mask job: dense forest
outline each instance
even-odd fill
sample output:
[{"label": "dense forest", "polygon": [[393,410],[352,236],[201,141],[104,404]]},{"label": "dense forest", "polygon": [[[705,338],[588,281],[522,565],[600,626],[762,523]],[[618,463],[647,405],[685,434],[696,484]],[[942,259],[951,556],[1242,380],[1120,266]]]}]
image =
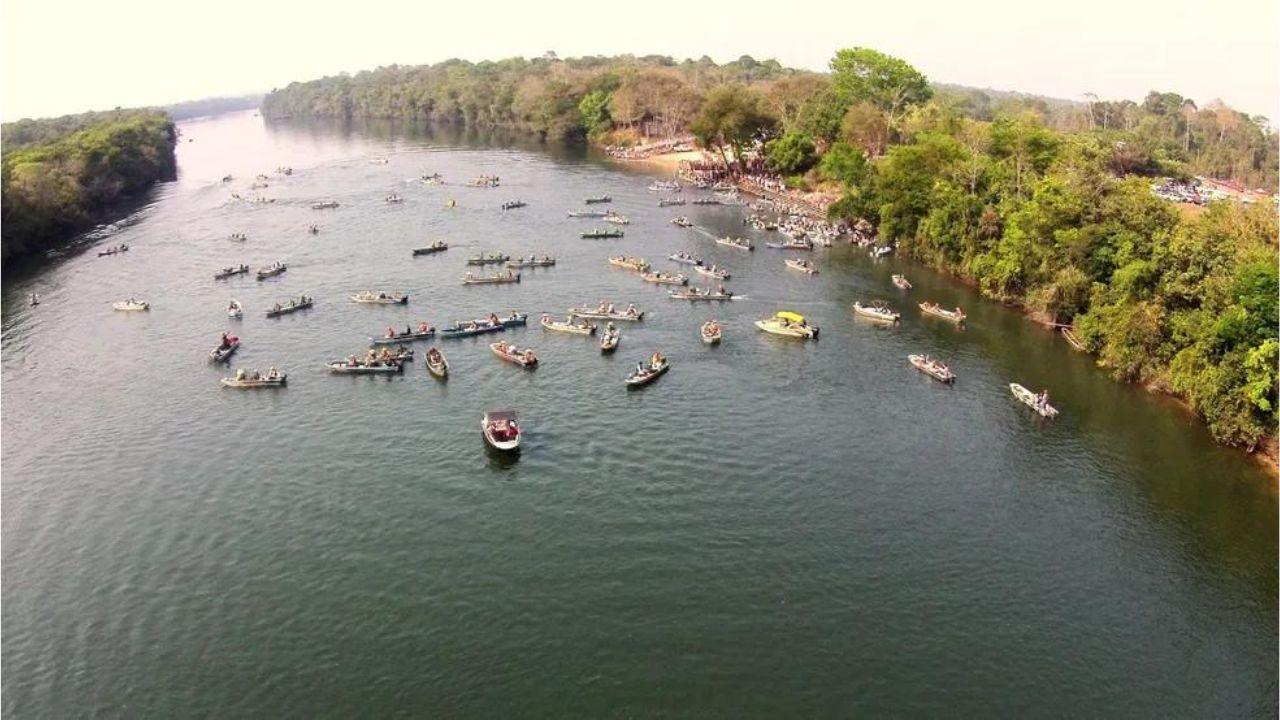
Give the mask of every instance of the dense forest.
[{"label": "dense forest", "polygon": [[155,181],[174,177],[176,132],[172,120],[161,110],[118,110],[42,120],[24,120],[2,126],[3,152],[0,179],[3,206],[0,215],[3,241],[0,260],[41,251],[70,234],[90,225],[115,204],[150,187]]},{"label": "dense forest", "polygon": [[263,95],[259,93],[237,96],[227,96],[206,98],[167,105],[163,108],[175,122],[193,118],[211,116],[235,111],[257,109],[261,104]]}]

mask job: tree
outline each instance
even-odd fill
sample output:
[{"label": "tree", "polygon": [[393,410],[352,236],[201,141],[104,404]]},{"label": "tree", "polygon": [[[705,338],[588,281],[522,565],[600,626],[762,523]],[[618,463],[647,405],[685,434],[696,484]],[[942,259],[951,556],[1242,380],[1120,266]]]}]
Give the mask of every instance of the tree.
[{"label": "tree", "polygon": [[770,134],[776,126],[777,120],[765,110],[761,94],[743,86],[725,85],[716,88],[709,92],[697,117],[689,129],[704,147],[715,148],[720,154],[725,163],[729,164],[727,149],[733,150],[734,160],[741,169],[745,169],[744,152],[748,146]]},{"label": "tree", "polygon": [[779,138],[771,140],[765,145],[765,154],[767,165],[771,171],[784,175],[793,175],[805,172],[815,164],[817,160],[815,144],[811,138],[799,133],[788,133]]},{"label": "tree", "polygon": [[870,157],[879,157],[887,147],[890,136],[890,129],[883,113],[872,103],[864,101],[852,106],[844,116],[841,123],[841,137],[844,141],[861,148]]},{"label": "tree", "polygon": [[870,169],[866,157],[860,149],[846,143],[836,143],[823,156],[820,163],[819,170],[823,177],[838,182],[847,189],[862,185],[869,175]]},{"label": "tree", "polygon": [[829,88],[830,84],[828,79],[820,75],[808,73],[783,77],[774,81],[764,90],[766,103],[772,113],[777,116],[784,130],[790,132],[798,129],[796,125],[803,110],[821,93]]},{"label": "tree", "polygon": [[609,111],[610,94],[601,90],[596,90],[584,96],[578,106],[582,119],[583,124],[592,135],[608,130],[611,125],[612,121]]},{"label": "tree", "polygon": [[830,63],[833,87],[841,98],[851,105],[856,102],[867,101],[884,111],[891,120],[896,120],[909,106],[927,101],[933,95],[926,77],[905,61],[868,48],[855,47],[838,51]]}]

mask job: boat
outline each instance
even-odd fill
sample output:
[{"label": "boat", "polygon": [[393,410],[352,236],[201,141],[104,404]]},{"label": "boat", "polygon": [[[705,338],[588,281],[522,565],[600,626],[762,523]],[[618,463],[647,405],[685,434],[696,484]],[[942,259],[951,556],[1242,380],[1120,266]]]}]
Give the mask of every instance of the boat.
[{"label": "boat", "polygon": [[385,198],[385,201],[390,204],[396,204],[404,202],[404,198],[398,194],[393,193]]},{"label": "boat", "polygon": [[1041,416],[1047,418],[1055,418],[1058,414],[1058,410],[1047,402],[1047,392],[1042,394],[1037,394],[1032,392],[1020,384],[1014,383],[1010,383],[1009,387],[1013,395],[1021,402],[1034,410]]},{"label": "boat", "polygon": [[671,220],[671,224],[675,225],[679,227],[683,227],[687,228],[693,226],[693,223],[683,216],[679,216]]},{"label": "boat", "polygon": [[586,322],[576,323],[572,321],[574,317],[571,313],[566,321],[559,321],[554,319],[548,314],[544,313],[541,317],[540,323],[545,330],[547,330],[588,336],[596,334],[597,326]]},{"label": "boat", "polygon": [[525,268],[554,267],[556,264],[556,258],[549,256],[538,257],[531,255],[527,258],[523,258],[518,260],[508,260],[505,265],[510,268]]},{"label": "boat", "polygon": [[271,318],[293,313],[313,306],[313,299],[304,295],[297,300],[291,299],[286,304],[277,303],[271,308],[266,311],[266,317]]},{"label": "boat", "polygon": [[960,308],[952,310],[948,310],[941,308],[938,304],[929,302],[923,302],[918,305],[923,313],[948,320],[958,325],[964,323],[966,316]]},{"label": "boat", "polygon": [[616,256],[609,258],[608,263],[612,266],[642,272],[648,271],[649,263],[642,258],[627,256]]},{"label": "boat", "polygon": [[606,229],[593,229],[593,230],[581,233],[580,237],[584,239],[614,239],[624,237],[624,231],[620,230]]},{"label": "boat", "polygon": [[789,268],[809,274],[816,274],[819,272],[812,262],[802,259],[792,258],[784,261],[785,266]]},{"label": "boat", "polygon": [[493,313],[482,319],[478,319],[473,322],[481,324],[491,323],[500,325],[504,328],[522,326],[526,326],[528,314],[522,313],[518,313],[513,310],[510,315],[504,317],[500,317]]},{"label": "boat", "polygon": [[721,280],[727,280],[731,277],[728,271],[713,264],[714,265],[708,266],[699,265],[694,268],[694,271],[702,275],[712,277]]},{"label": "boat", "polygon": [[109,256],[129,251],[129,246],[123,243],[121,244],[98,252],[98,257]]},{"label": "boat", "polygon": [[230,300],[227,311],[229,317],[238,319],[243,317],[243,306],[239,301],[234,298]]},{"label": "boat", "polygon": [[879,246],[872,248],[869,252],[869,256],[874,259],[883,257],[893,252],[893,246],[884,245],[886,246]]},{"label": "boat", "polygon": [[584,198],[584,204],[592,204],[611,203],[612,199],[610,195],[604,194],[600,195]]},{"label": "boat", "polygon": [[1076,336],[1071,327],[1062,327],[1061,332],[1064,337],[1072,348],[1080,352],[1087,352],[1087,348],[1080,339]]},{"label": "boat", "polygon": [[727,291],[722,288],[715,290],[700,290],[694,286],[669,293],[670,298],[675,299],[693,301],[728,301],[733,299],[734,295],[731,291]]},{"label": "boat", "polygon": [[491,284],[501,284],[520,283],[521,273],[508,270],[506,273],[500,273],[490,276],[475,276],[468,271],[464,276],[463,281],[463,285]]},{"label": "boat", "polygon": [[801,238],[793,238],[782,242],[767,242],[765,246],[772,249],[797,250],[809,251],[813,249],[813,243],[807,239]]},{"label": "boat", "polygon": [[520,349],[513,343],[498,341],[490,345],[491,351],[501,359],[530,369],[537,365],[538,359],[531,348]]},{"label": "boat", "polygon": [[209,352],[209,357],[211,361],[220,363],[227,361],[238,348],[240,344],[239,337],[224,333],[223,342]]},{"label": "boat", "polygon": [[659,377],[666,373],[670,366],[670,362],[659,353],[655,352],[648,363],[638,363],[624,381],[629,389],[641,387],[653,382]]},{"label": "boat", "polygon": [[493,188],[499,187],[501,179],[497,176],[481,175],[465,183],[470,187]]},{"label": "boat", "polygon": [[311,205],[311,208],[315,210],[332,209],[339,207],[339,203],[335,200],[328,200],[315,203]]},{"label": "boat", "polygon": [[117,302],[112,305],[114,310],[127,312],[134,311],[147,311],[150,307],[148,302],[136,300],[133,297],[126,300]]},{"label": "boat", "polygon": [[893,323],[899,322],[900,318],[900,314],[881,304],[866,305],[862,305],[860,301],[855,301],[852,307],[855,314],[880,322]]},{"label": "boat", "polygon": [[440,329],[440,338],[460,338],[495,332],[505,331],[506,327],[500,323],[492,323],[488,321],[457,321],[454,326]]},{"label": "boat", "polygon": [[807,320],[800,314],[788,311],[779,311],[773,317],[756,320],[754,324],[761,330],[771,334],[804,339],[817,339],[819,332],[819,328],[808,324]]},{"label": "boat", "polygon": [[467,259],[467,265],[474,266],[482,266],[490,264],[499,264],[504,263],[510,260],[510,256],[500,252],[493,252],[472,256]]},{"label": "boat", "polygon": [[658,207],[682,206],[686,204],[686,200],[682,198],[663,198],[659,200]]},{"label": "boat", "polygon": [[521,438],[520,425],[515,411],[500,410],[485,412],[482,418],[482,432],[487,445],[499,451],[510,452],[518,450]]},{"label": "boat", "polygon": [[754,250],[753,244],[748,240],[744,238],[723,237],[715,240],[717,244],[732,248],[750,251]]},{"label": "boat", "polygon": [[678,251],[668,256],[668,259],[674,262],[689,265],[700,266],[704,263],[701,258],[684,251]]},{"label": "boat", "polygon": [[904,275],[899,274],[892,275],[892,283],[899,288],[904,290],[911,289],[912,287],[911,283],[906,279]]},{"label": "boat", "polygon": [[603,217],[604,222],[620,225],[627,225],[631,223],[628,217],[615,213],[610,213]]},{"label": "boat", "polygon": [[655,181],[649,185],[647,189],[654,192],[662,192],[666,191],[671,192],[682,192],[682,187],[678,181]]},{"label": "boat", "polygon": [[363,291],[349,297],[352,302],[363,304],[400,305],[408,304],[409,298],[408,294],[390,294],[384,291],[375,292],[369,291]]},{"label": "boat", "polygon": [[630,305],[623,311],[617,311],[612,304],[602,303],[594,309],[588,308],[571,308],[567,311],[570,316],[593,319],[598,319],[628,321],[642,321],[644,317],[644,311],[637,309],[634,305]]},{"label": "boat", "polygon": [[448,244],[441,241],[436,241],[431,245],[413,249],[412,254],[415,256],[432,254],[444,251],[448,249]]},{"label": "boat", "polygon": [[641,277],[646,282],[662,285],[673,285],[682,286],[688,284],[688,277],[682,274],[658,271],[652,272],[644,272]]},{"label": "boat", "polygon": [[277,261],[272,266],[258,270],[256,276],[259,281],[278,276],[286,271],[288,266]]},{"label": "boat", "polygon": [[418,341],[428,339],[434,337],[436,333],[436,329],[427,325],[424,321],[419,326],[417,330],[403,333],[396,333],[392,332],[379,337],[371,337],[370,342],[375,345],[385,345],[398,344]]},{"label": "boat", "polygon": [[444,355],[436,347],[430,347],[425,354],[424,359],[427,370],[435,377],[442,379],[447,377],[449,369],[448,363]]},{"label": "boat", "polygon": [[723,204],[721,200],[714,198],[696,198],[691,201],[691,204],[696,205],[719,205]]},{"label": "boat", "polygon": [[214,274],[214,280],[220,280],[226,279],[236,275],[249,273],[250,269],[248,265],[242,264],[235,267],[226,267]]},{"label": "boat", "polygon": [[439,172],[435,172],[431,174],[424,173],[420,177],[420,182],[425,185],[444,185],[443,177]]},{"label": "boat", "polygon": [[946,365],[928,355],[912,354],[908,356],[909,361],[913,366],[937,380],[944,383],[953,383],[956,378],[955,373],[949,369]]},{"label": "boat", "polygon": [[514,200],[505,202],[501,206],[502,211],[523,208],[527,206],[527,203],[521,200]]},{"label": "boat", "polygon": [[600,340],[600,347],[602,354],[612,353],[616,349],[620,340],[620,332],[613,322],[609,322]]},{"label": "boat", "polygon": [[709,320],[700,327],[700,336],[703,343],[710,345],[721,343],[722,338],[722,328],[717,320]]},{"label": "boat", "polygon": [[38,306],[40,303],[37,293],[31,293],[29,300],[29,305],[32,307]]},{"label": "boat", "polygon": [[247,241],[247,234],[238,232],[236,233],[232,233],[229,237],[230,240],[239,242],[243,242]]},{"label": "boat", "polygon": [[603,218],[611,213],[605,211],[584,210],[572,211],[572,210],[567,213],[569,218]]},{"label": "boat", "polygon": [[367,161],[371,164],[380,165],[385,165],[389,163],[389,159],[380,157],[378,158],[372,158]]},{"label": "boat", "polygon": [[273,367],[264,375],[257,371],[249,372],[243,369],[239,369],[234,377],[220,379],[221,384],[225,387],[241,389],[252,389],[282,387],[286,385],[287,375],[279,372]]},{"label": "boat", "polygon": [[347,359],[331,361],[324,364],[332,372],[338,374],[393,374],[403,372],[404,366],[401,362],[394,360],[388,362],[376,359],[370,360],[355,360]]}]

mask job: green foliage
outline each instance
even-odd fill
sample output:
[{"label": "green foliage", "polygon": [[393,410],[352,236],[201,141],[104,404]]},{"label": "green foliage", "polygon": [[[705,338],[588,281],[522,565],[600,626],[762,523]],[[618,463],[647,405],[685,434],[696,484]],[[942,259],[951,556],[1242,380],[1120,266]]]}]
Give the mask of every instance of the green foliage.
[{"label": "green foliage", "polygon": [[578,108],[582,118],[582,122],[589,134],[597,134],[611,128],[612,120],[609,110],[610,93],[600,90],[594,90],[586,95],[579,103]]},{"label": "green foliage", "polygon": [[838,51],[830,63],[833,87],[839,97],[846,101],[846,107],[862,101],[870,102],[892,118],[899,117],[907,107],[927,101],[933,94],[926,77],[905,61],[868,48],[855,47]]},{"label": "green foliage", "polygon": [[781,137],[769,141],[765,146],[766,163],[771,171],[786,176],[801,174],[815,165],[817,161],[816,149],[813,139],[801,133],[787,133]]},{"label": "green foliage", "polygon": [[764,139],[777,127],[777,121],[765,108],[762,96],[758,92],[743,86],[725,85],[713,89],[708,93],[701,110],[689,129],[703,146],[716,149],[728,165],[729,161],[726,149],[732,149],[735,162],[742,166],[745,148],[757,141]]},{"label": "green foliage", "polygon": [[819,172],[824,178],[838,182],[847,189],[863,184],[868,177],[870,170],[866,157],[860,149],[846,143],[836,143],[822,157],[819,167]]}]

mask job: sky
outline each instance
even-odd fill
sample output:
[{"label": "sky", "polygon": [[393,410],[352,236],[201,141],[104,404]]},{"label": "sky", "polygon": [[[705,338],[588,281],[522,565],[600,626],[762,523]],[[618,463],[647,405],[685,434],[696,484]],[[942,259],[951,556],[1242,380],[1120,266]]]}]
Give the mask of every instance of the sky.
[{"label": "sky", "polygon": [[1151,89],[1174,91],[1203,103],[1216,98],[1249,113],[1280,120],[1280,3],[1275,0],[1076,0],[1042,3],[1025,0],[921,0],[886,2],[788,0],[783,3],[655,0],[613,4],[559,0],[435,0],[328,3],[320,0],[224,0],[214,3],[175,3],[170,0],[0,0],[0,118],[8,120],[266,91],[295,81],[389,65],[431,63],[455,57],[473,60],[539,55],[551,49],[563,57],[592,54],[656,54],[730,61],[743,54],[820,71],[838,47],[867,46],[905,59],[935,81],[1077,99],[1090,92],[1104,99],[1140,99]]}]

